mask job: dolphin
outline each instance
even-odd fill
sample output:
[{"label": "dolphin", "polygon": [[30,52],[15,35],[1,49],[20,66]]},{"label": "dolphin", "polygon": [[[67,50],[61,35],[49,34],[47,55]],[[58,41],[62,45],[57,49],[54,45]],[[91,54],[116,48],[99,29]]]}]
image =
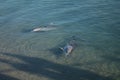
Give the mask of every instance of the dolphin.
[{"label": "dolphin", "polygon": [[65,45],[63,48],[59,48],[65,53],[65,56],[67,56],[72,52],[73,48],[73,46],[69,44]]},{"label": "dolphin", "polygon": [[38,27],[40,28],[36,28],[31,31],[33,32],[37,32],[48,31],[56,29],[55,27]]},{"label": "dolphin", "polygon": [[56,28],[54,23],[50,23],[49,25],[36,28],[33,29],[32,32],[40,32],[49,31],[57,29]]}]

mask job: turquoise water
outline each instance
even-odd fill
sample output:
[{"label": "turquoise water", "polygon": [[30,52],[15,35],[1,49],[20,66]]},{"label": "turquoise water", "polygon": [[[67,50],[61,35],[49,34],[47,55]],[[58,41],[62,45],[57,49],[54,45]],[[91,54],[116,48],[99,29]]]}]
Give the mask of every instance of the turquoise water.
[{"label": "turquoise water", "polygon": [[[120,45],[120,15],[119,17],[120,11],[120,1],[118,0],[73,0],[20,0],[0,0],[0,52],[4,53],[8,53],[24,55],[38,58],[42,58],[49,61],[59,64],[66,65],[76,68],[91,71],[100,75],[107,77],[111,77],[117,80],[119,80],[120,70],[119,65],[120,67],[120,63],[118,63],[120,60],[120,49],[119,51]],[[63,46],[68,42],[73,39],[74,36],[77,45],[76,47],[70,56],[70,57],[66,58],[63,56],[59,56],[60,52],[58,48]],[[51,31],[34,33],[29,30],[31,30],[38,27],[46,25],[48,25],[53,22],[56,28],[57,29]],[[34,76],[33,75],[33,79],[37,80]],[[46,79],[42,78],[44,79],[42,80],[48,80]]]}]

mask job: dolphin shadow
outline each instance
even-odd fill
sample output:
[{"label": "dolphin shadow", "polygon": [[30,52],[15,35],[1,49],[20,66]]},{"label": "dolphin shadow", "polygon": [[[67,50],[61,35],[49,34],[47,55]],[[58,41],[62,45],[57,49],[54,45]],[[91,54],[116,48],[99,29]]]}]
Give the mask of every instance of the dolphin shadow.
[{"label": "dolphin shadow", "polygon": [[24,33],[28,33],[32,31],[34,29],[30,28],[32,29],[22,29],[21,32]]},{"label": "dolphin shadow", "polygon": [[50,51],[57,57],[55,58],[59,58],[63,55],[63,51],[59,48],[61,47],[56,46],[58,47],[55,47],[48,50]]},{"label": "dolphin shadow", "polygon": [[46,77],[53,80],[113,80],[107,77],[102,76],[90,71],[86,70],[78,69],[73,67],[60,64],[54,63],[50,61],[40,58],[35,57],[31,57],[18,54],[4,53],[0,53],[0,54],[10,57],[16,58],[21,60],[25,62],[26,63],[21,63],[15,62],[8,60],[4,59],[0,59],[0,62],[2,62],[10,65],[18,70],[26,72],[31,74],[38,75],[43,76],[41,77]]}]

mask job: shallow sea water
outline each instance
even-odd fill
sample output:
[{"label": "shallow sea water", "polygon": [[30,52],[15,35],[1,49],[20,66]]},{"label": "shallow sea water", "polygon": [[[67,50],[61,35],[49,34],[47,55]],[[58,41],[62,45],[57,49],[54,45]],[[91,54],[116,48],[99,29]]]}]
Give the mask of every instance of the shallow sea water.
[{"label": "shallow sea water", "polygon": [[[0,3],[0,61],[0,77],[5,78],[11,80],[15,79],[28,80],[71,80],[75,79],[82,80],[110,80],[108,79],[119,80],[120,78],[120,62],[119,64],[120,58],[120,49],[119,51],[120,45],[120,15],[119,17],[120,11],[120,0],[113,0],[109,1],[105,0],[85,0],[87,1],[79,0],[74,1],[70,0],[57,0],[59,1],[53,0],[19,0],[21,1],[13,0],[1,0]],[[72,40],[74,38],[77,45],[71,54],[66,58],[59,48],[62,47]],[[43,32],[31,32],[31,30],[38,27],[50,25],[48,24],[53,23],[56,29],[54,30]]]}]

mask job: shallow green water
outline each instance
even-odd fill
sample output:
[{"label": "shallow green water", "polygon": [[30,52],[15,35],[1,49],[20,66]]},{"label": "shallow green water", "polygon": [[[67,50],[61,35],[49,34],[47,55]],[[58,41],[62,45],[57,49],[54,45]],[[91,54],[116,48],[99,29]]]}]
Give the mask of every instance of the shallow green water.
[{"label": "shallow green water", "polygon": [[[38,0],[31,1],[23,0],[19,1],[15,0],[5,0],[0,2],[0,54],[0,73],[0,77],[8,75],[8,79],[14,77],[23,80],[40,80],[38,79],[45,80],[68,80],[72,79],[87,80],[108,80],[108,78],[115,80],[120,80],[120,70],[119,65],[120,67],[120,49],[119,51],[120,45],[120,17],[119,15],[120,11],[119,7],[120,1],[116,0],[107,1],[105,0],[91,0],[81,1],[83,0],[75,1],[71,1],[66,0],[66,1],[61,0],[57,1],[53,0],[42,0],[38,1]],[[73,39],[74,38],[77,45],[69,57],[65,57],[63,53],[62,54],[58,47],[63,47],[67,43]],[[34,33],[29,31],[40,26],[49,25],[52,21],[57,29],[51,31]],[[89,77],[81,76],[76,76],[83,73],[88,73],[87,76]],[[28,67],[33,69],[24,69],[21,65]],[[69,71],[62,75],[64,69]],[[41,73],[42,68],[48,71],[42,70],[46,73]],[[13,71],[6,71],[10,69],[13,69]],[[74,71],[78,73],[78,74],[74,74]],[[23,64],[28,63],[29,65],[25,65]],[[39,66],[34,68],[34,65]],[[73,76],[73,79],[68,77]],[[62,74],[56,74],[60,72]],[[60,76],[64,76],[61,79]],[[43,64],[43,67],[40,66]],[[69,72],[73,72],[73,74],[71,73]],[[48,63],[48,64],[43,63]]]}]

